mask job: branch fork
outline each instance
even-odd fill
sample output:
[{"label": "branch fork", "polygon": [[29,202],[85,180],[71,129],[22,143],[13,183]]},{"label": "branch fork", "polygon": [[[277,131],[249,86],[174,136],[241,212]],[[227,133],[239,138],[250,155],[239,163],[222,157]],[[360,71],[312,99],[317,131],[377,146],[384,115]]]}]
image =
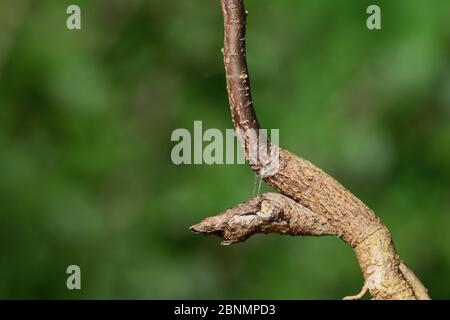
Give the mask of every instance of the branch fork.
[{"label": "branch fork", "polygon": [[[220,236],[223,245],[228,245],[246,240],[254,234],[261,233],[275,233],[294,236],[337,236],[345,242],[354,250],[365,279],[363,289],[358,295],[345,297],[349,300],[361,299],[368,290],[373,299],[385,299],[426,300],[430,299],[427,290],[416,276],[400,259],[394,246],[390,232],[375,214],[360,200],[334,179],[308,161],[276,146],[264,137],[258,136],[257,143],[248,137],[249,131],[258,131],[260,127],[254,108],[251,96],[249,72],[247,67],[245,41],[247,12],[244,7],[243,0],[221,0],[224,23],[224,47],[223,51],[228,94],[233,123],[247,159],[252,169],[269,185],[278,190],[280,194],[266,193],[237,205],[215,216],[209,217],[189,228],[196,233]],[[260,151],[260,144],[262,139],[267,145],[267,150],[275,150],[277,155],[276,170],[261,170],[268,167],[275,168],[273,159],[251,156],[254,150]]]}]

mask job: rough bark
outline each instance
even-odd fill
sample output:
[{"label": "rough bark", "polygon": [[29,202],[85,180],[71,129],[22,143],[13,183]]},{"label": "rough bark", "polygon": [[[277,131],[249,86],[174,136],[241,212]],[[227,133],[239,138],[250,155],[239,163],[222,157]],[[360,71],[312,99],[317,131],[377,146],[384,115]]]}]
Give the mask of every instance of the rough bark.
[{"label": "rough bark", "polygon": [[[250,139],[251,133],[260,128],[253,105],[250,89],[250,82],[246,59],[246,47],[245,42],[247,13],[242,0],[221,0],[224,19],[224,46],[223,50],[228,93],[233,123],[244,150],[245,155],[255,173],[261,176],[265,182],[278,190],[281,194],[266,194],[243,203],[217,216],[208,218],[191,228],[193,232],[220,235],[223,245],[243,241],[255,233],[276,233],[294,235],[307,235],[311,236],[336,235],[352,247],[356,255],[366,282],[361,293],[348,299],[358,299],[368,290],[374,299],[429,299],[426,289],[415,275],[401,261],[395,249],[390,233],[377,216],[360,200],[334,179],[308,161],[297,156],[272,144],[259,134],[256,139]],[[262,153],[261,140],[267,142],[269,152]]]}]

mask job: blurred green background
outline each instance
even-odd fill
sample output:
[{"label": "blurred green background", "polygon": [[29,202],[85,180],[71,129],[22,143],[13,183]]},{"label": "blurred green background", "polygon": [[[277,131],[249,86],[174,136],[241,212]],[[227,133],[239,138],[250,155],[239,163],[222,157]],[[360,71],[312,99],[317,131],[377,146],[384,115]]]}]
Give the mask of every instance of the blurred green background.
[{"label": "blurred green background", "polygon": [[[192,235],[187,227],[251,197],[256,177],[246,165],[174,166],[170,160],[172,130],[179,128],[193,129],[193,120],[203,120],[203,128],[231,129],[221,53],[223,32],[219,0],[121,0],[62,1],[0,0],[0,298],[134,298],[236,298],[337,299],[359,291],[364,281],[352,249],[334,237],[310,238],[259,235],[232,247],[221,247],[217,238]],[[335,177],[373,209],[390,228],[400,256],[422,280],[434,298],[450,298],[450,4],[449,0],[340,1],[308,0],[248,0],[248,57],[256,109],[262,126],[280,129],[281,146],[310,160]],[[366,7],[377,3],[382,9],[382,31],[369,31],[366,27]],[[69,31],[66,27],[66,7],[78,3],[82,11],[82,31]],[[66,267],[74,263],[82,268],[82,291],[66,289]]]}]

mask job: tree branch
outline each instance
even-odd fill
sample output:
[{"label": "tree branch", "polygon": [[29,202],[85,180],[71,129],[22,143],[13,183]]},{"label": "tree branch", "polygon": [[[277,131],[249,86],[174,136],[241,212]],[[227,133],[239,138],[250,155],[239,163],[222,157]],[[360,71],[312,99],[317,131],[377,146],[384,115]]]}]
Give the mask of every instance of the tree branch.
[{"label": "tree branch", "polygon": [[302,206],[293,200],[283,195],[274,193],[267,193],[242,203],[216,216],[206,218],[200,223],[189,228],[194,232],[209,235],[218,235],[222,240],[222,245],[227,245],[239,242],[244,241],[254,234],[259,233],[276,233],[295,236],[300,235],[316,236],[331,235],[338,235],[338,231],[333,228],[325,218]]},{"label": "tree branch", "polygon": [[[245,35],[247,14],[242,0],[221,0],[224,19],[224,59],[228,93],[233,122],[246,157],[254,171],[258,174],[270,185],[285,195],[266,194],[239,205],[217,216],[209,218],[191,228],[194,232],[220,235],[224,245],[243,241],[255,233],[261,232],[266,233],[274,232],[283,234],[320,236],[325,235],[337,235],[354,249],[365,278],[365,284],[374,299],[429,299],[426,289],[419,280],[401,261],[397,254],[388,230],[368,207],[333,178],[309,162],[285,150],[280,149],[259,135],[257,139],[249,139],[252,132],[260,128],[253,105],[250,89],[250,82],[246,59]],[[278,157],[274,159],[270,152],[265,152],[267,156],[259,157],[263,138],[268,145],[268,150],[275,151]],[[254,152],[258,152],[258,157],[254,157]]]}]

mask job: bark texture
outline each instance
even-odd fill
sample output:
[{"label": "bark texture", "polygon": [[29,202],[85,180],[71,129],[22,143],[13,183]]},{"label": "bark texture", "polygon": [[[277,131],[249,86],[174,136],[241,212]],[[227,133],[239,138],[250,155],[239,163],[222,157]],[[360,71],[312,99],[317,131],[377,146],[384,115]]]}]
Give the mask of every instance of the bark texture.
[{"label": "bark texture", "polygon": [[[281,194],[267,193],[243,203],[216,216],[208,218],[190,229],[197,233],[220,235],[225,245],[246,240],[254,233],[278,233],[282,234],[315,236],[336,235],[352,247],[356,255],[366,282],[361,293],[347,299],[359,299],[368,290],[374,299],[429,299],[427,291],[418,278],[401,261],[395,249],[390,233],[377,216],[360,200],[334,179],[308,161],[297,156],[272,144],[259,134],[256,139],[250,139],[251,133],[260,128],[253,105],[250,89],[250,81],[246,59],[246,47],[245,43],[247,14],[242,0],[221,0],[224,22],[224,47],[223,51],[228,93],[233,123],[244,150],[245,155],[255,173],[261,176],[265,182],[278,190]],[[261,140],[267,143],[267,151],[263,152]]]}]

